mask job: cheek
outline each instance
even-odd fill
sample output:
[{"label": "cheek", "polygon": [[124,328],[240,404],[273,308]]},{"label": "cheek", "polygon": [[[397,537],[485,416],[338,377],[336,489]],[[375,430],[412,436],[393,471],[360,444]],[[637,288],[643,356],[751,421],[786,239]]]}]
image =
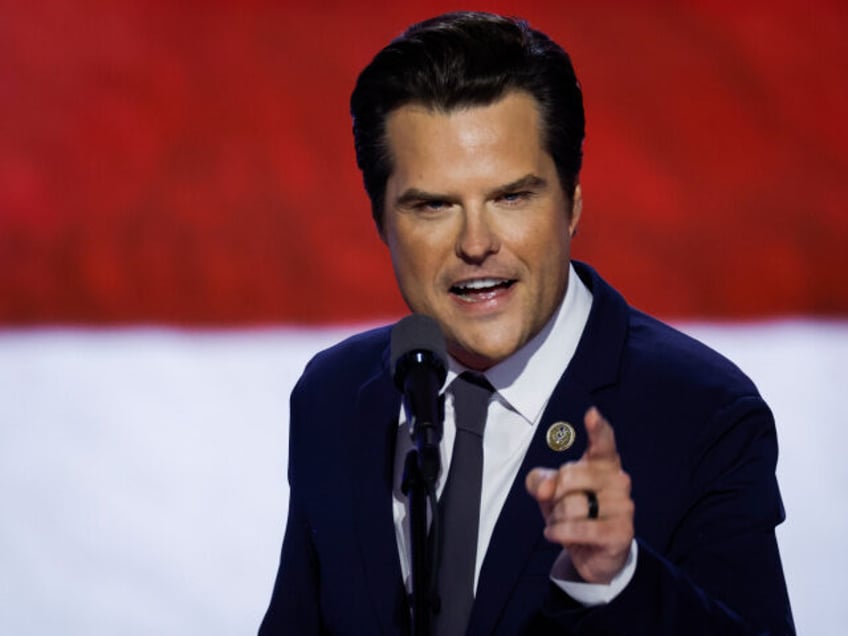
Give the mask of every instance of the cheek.
[{"label": "cheek", "polygon": [[531,277],[535,282],[538,292],[544,296],[548,293],[557,294],[567,274],[570,251],[570,242],[566,223],[552,223],[542,224],[535,231],[524,236],[523,250],[520,256],[531,273]]},{"label": "cheek", "polygon": [[414,224],[401,225],[394,230],[389,238],[388,244],[394,265],[406,271],[413,271],[426,278],[428,273],[432,276],[446,260],[452,252],[452,244],[449,228],[440,223]]},{"label": "cheek", "polygon": [[437,279],[440,268],[440,262],[433,247],[423,239],[407,235],[390,237],[388,244],[396,279],[407,302],[422,298],[428,294],[432,282]]},{"label": "cheek", "polygon": [[504,245],[523,260],[531,269],[544,268],[562,261],[564,255],[568,253],[568,231],[567,224],[550,221],[541,223],[529,224],[516,224],[509,234],[505,234]]}]

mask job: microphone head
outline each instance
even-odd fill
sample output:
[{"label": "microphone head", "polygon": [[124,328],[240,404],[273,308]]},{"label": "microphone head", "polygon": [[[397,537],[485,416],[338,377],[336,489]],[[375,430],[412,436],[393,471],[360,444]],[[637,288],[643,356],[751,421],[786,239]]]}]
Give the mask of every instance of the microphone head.
[{"label": "microphone head", "polygon": [[412,314],[400,320],[392,329],[390,352],[392,375],[397,385],[402,386],[406,371],[411,363],[417,361],[426,364],[432,364],[438,371],[443,382],[446,372],[446,363],[447,355],[445,339],[437,322],[431,317],[421,314]]}]

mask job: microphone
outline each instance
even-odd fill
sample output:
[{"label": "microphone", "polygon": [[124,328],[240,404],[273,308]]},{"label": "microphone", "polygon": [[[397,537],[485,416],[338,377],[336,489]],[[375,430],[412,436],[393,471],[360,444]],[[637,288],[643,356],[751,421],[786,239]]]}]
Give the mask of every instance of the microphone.
[{"label": "microphone", "polygon": [[447,373],[445,339],[436,321],[422,314],[413,314],[401,320],[393,328],[391,334],[391,366],[394,382],[404,397],[404,407],[409,424],[411,434],[419,453],[419,464],[424,480],[434,484],[439,470],[439,443],[441,439],[444,414],[444,399],[439,394]]}]

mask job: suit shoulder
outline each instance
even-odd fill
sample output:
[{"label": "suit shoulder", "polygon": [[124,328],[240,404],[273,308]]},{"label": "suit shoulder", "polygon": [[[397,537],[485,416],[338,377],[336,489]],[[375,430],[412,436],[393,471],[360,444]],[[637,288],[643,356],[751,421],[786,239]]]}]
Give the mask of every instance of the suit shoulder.
[{"label": "suit shoulder", "polygon": [[753,382],[736,364],[720,353],[694,338],[661,321],[635,309],[631,309],[628,343],[628,350],[635,370],[650,370],[648,376],[654,380],[661,379],[666,386],[678,386],[689,391],[698,389],[711,393],[720,401],[727,401],[745,396],[759,396],[758,392]]},{"label": "suit shoulder", "polygon": [[317,384],[324,390],[329,386],[360,385],[363,381],[384,369],[387,362],[388,350],[391,326],[383,326],[353,335],[330,347],[317,353],[307,364],[295,390],[302,390],[307,387]]}]

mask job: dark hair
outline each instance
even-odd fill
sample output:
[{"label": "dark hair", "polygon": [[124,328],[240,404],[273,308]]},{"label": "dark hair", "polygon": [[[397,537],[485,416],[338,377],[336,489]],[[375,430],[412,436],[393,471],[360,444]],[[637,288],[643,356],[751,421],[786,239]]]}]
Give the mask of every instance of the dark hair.
[{"label": "dark hair", "polygon": [[359,76],[350,101],[356,155],[377,226],[382,232],[385,188],[392,169],[391,158],[385,139],[385,119],[391,111],[413,102],[447,112],[463,107],[489,105],[511,91],[525,91],[534,97],[539,106],[542,123],[542,140],[555,163],[563,189],[569,198],[573,197],[582,161],[582,146],[585,125],[581,90],[568,54],[546,35],[532,28],[523,20],[479,12],[457,12],[442,15],[413,25],[379,52]]}]

